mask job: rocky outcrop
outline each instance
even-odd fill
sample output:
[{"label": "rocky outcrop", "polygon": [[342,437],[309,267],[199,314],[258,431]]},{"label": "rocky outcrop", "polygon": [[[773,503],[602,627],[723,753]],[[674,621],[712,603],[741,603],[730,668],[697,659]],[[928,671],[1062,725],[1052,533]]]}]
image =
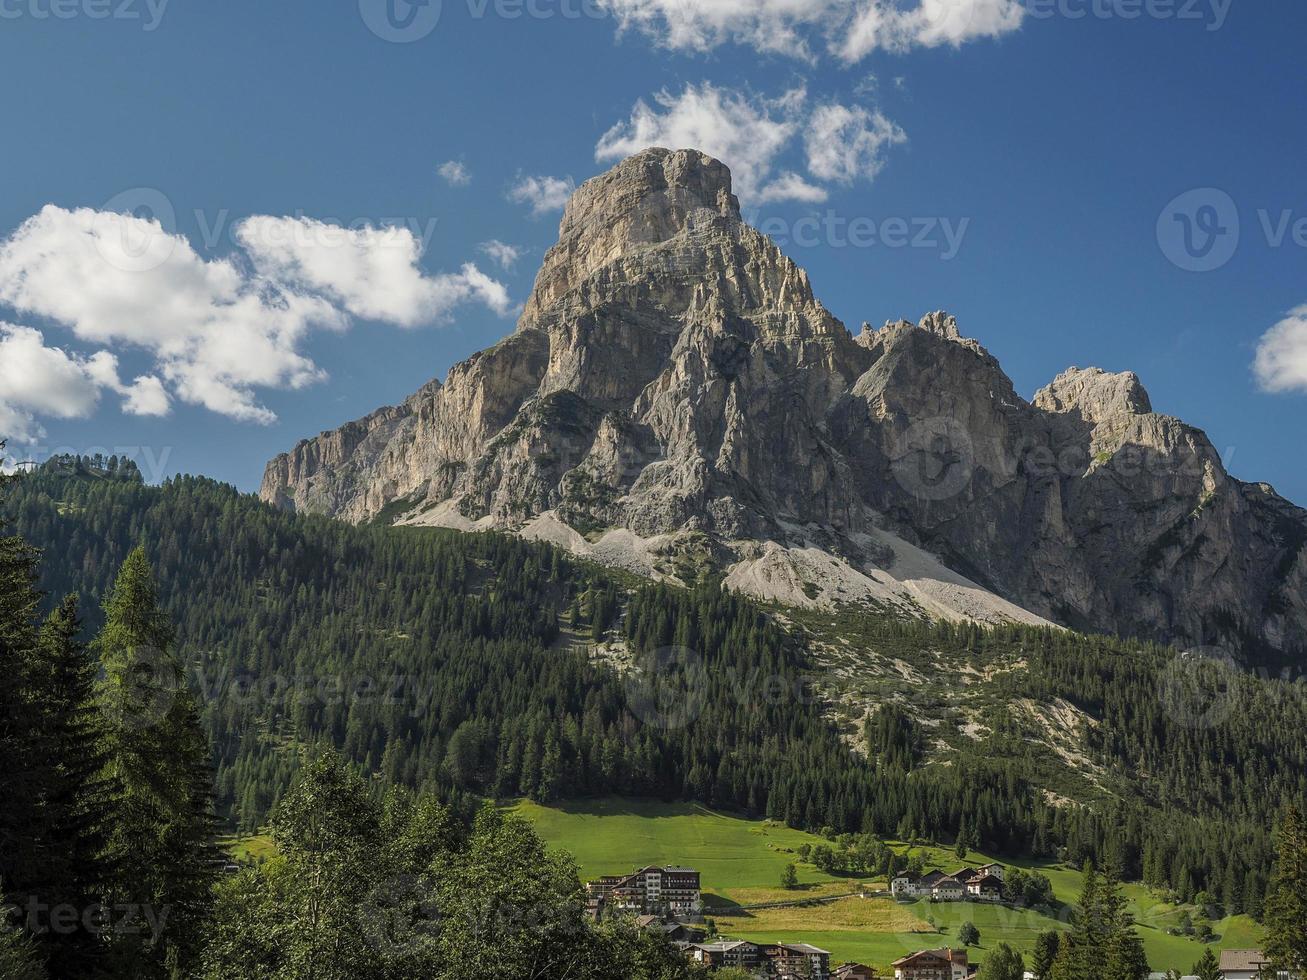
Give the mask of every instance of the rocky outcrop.
[{"label": "rocky outcrop", "polygon": [[[577,189],[515,332],[396,407],[305,442],[268,465],[261,496],[278,505],[343,517],[519,530],[679,577],[714,563],[768,593],[850,595],[988,619],[1023,618],[1021,611],[1078,628],[1145,636],[1191,646],[1222,646],[1258,662],[1303,657],[1307,647],[1307,515],[1269,490],[1232,480],[1204,433],[1155,412],[1137,376],[1073,368],[1025,402],[990,354],[943,312],[851,335],[815,298],[806,274],[742,219],[726,167],[696,151],[650,150]],[[794,590],[806,573],[825,582]],[[820,553],[843,565],[838,575]]]}]

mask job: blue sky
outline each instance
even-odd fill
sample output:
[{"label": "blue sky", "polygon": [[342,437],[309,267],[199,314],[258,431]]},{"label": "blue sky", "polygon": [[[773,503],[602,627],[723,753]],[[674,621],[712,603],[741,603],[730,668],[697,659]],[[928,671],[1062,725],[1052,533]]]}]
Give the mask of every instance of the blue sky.
[{"label": "blue sky", "polygon": [[[58,449],[129,451],[151,477],[197,471],[255,490],[266,459],[303,438],[393,402],[508,332],[559,221],[555,190],[606,169],[620,151],[688,132],[732,165],[748,191],[743,207],[809,271],[818,296],[853,329],[944,308],[997,355],[1026,398],[1071,364],[1138,372],[1158,409],[1204,427],[1240,478],[1263,480],[1307,504],[1307,179],[1307,73],[1301,69],[1307,9],[1299,0],[1027,0],[532,0],[445,0],[436,8],[376,9],[374,1],[0,0],[0,79],[7,93],[0,180],[0,424],[23,440],[18,456]],[[125,241],[157,215],[161,240],[106,258],[104,241]],[[414,26],[402,44],[380,37],[411,13]]]}]

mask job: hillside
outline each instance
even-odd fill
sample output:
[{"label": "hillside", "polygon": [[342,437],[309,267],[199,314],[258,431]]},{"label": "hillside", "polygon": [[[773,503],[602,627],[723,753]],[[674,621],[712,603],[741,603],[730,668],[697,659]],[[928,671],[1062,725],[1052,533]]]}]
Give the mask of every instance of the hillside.
[{"label": "hillside", "polygon": [[[752,940],[809,941],[831,951],[835,962],[852,959],[882,968],[907,952],[953,942],[963,921],[974,921],[983,939],[973,956],[980,961],[1000,941],[1029,953],[1039,932],[1067,928],[1066,915],[1059,909],[1039,910],[960,903],[898,902],[885,898],[852,898],[806,907],[740,911],[741,905],[846,894],[862,886],[881,891],[888,885],[882,877],[830,875],[799,859],[798,848],[830,843],[826,839],[769,822],[751,821],[698,806],[625,799],[608,799],[545,808],[525,801],[513,809],[529,819],[547,842],[574,855],[585,878],[628,872],[636,864],[678,864],[700,869],[708,912],[723,935]],[[1205,947],[1196,939],[1170,935],[1187,914],[1202,923],[1202,909],[1169,904],[1139,884],[1125,889],[1153,970],[1188,972]],[[1246,915],[1213,919],[1214,949],[1248,948],[1260,942],[1261,931]],[[1049,877],[1058,904],[1074,904],[1080,889],[1080,873],[1059,863],[1023,861],[1017,863]],[[893,843],[899,855],[921,855],[927,867],[951,871],[960,863],[950,849]],[[786,892],[778,886],[786,863],[798,865],[800,889]],[[967,862],[973,866],[993,859],[987,854],[970,854]]]},{"label": "hillside", "polygon": [[[102,467],[53,465],[18,481],[5,505],[17,530],[47,550],[45,587],[55,594],[77,589],[94,607],[119,561],[138,542],[151,554],[215,751],[221,813],[234,829],[256,829],[289,783],[301,746],[330,742],[386,782],[407,783],[469,806],[477,796],[528,797],[542,803],[619,794],[699,802],[801,828],[954,839],[961,834],[989,853],[1116,863],[1127,875],[1189,899],[1205,889],[1232,910],[1259,912],[1271,859],[1270,830],[1282,802],[1307,799],[1307,714],[1292,685],[1210,672],[1164,648],[1048,629],[933,623],[872,606],[829,614],[762,607],[707,580],[692,589],[640,582],[518,538],[430,529],[360,526],[285,513],[211,481],[183,477],[156,488]],[[1227,710],[1193,713],[1214,690]]]}]

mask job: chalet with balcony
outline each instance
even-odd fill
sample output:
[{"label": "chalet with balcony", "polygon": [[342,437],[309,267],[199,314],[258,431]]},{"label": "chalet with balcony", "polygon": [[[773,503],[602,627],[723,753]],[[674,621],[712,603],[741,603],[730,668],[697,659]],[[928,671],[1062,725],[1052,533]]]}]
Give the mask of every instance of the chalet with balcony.
[{"label": "chalet with balcony", "polygon": [[920,951],[895,961],[892,965],[895,972],[895,980],[966,980],[969,974],[967,951],[948,948]]}]

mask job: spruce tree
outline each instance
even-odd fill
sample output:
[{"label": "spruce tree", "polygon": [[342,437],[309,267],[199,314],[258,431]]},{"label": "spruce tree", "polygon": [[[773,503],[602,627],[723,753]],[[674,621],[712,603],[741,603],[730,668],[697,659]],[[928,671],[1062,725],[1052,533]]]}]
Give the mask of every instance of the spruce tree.
[{"label": "spruce tree", "polygon": [[147,978],[180,975],[196,957],[199,929],[208,910],[217,864],[209,751],[192,694],[185,688],[182,667],[172,651],[172,627],[159,607],[153,574],[143,549],[137,548],[127,558],[105,604],[105,625],[95,644],[104,670],[100,697],[106,717],[107,777],[115,786],[115,816],[107,851],[116,868],[110,906],[118,913],[134,906],[150,914],[134,916],[130,925],[119,919],[111,939],[117,967]]},{"label": "spruce tree", "polygon": [[1307,971],[1307,825],[1296,807],[1289,806],[1281,823],[1278,838],[1278,855],[1265,908],[1266,940],[1264,946],[1265,952],[1277,969],[1299,973]]},{"label": "spruce tree", "polygon": [[1060,945],[1061,934],[1053,929],[1040,933],[1036,940],[1035,946],[1032,956],[1031,970],[1039,980],[1048,980],[1052,975],[1053,964],[1057,958]]},{"label": "spruce tree", "polygon": [[[40,908],[49,906],[48,895],[61,890],[62,881],[69,873],[66,860],[58,854],[44,813],[57,785],[52,740],[47,732],[39,698],[40,660],[35,620],[40,597],[35,588],[37,552],[16,536],[0,539],[0,794],[0,883],[0,906],[18,908],[25,918],[22,925],[34,933],[49,927]],[[26,938],[15,932],[6,942],[16,960],[26,947]]]},{"label": "spruce tree", "polygon": [[[76,595],[66,597],[45,622],[40,632],[35,690],[44,718],[55,776],[45,812],[54,853],[50,856],[52,869],[58,868],[57,883],[46,897],[47,904],[75,908],[81,913],[96,906],[104,893],[111,870],[103,855],[111,816],[111,788],[104,778],[103,725],[95,698],[96,666],[81,641],[81,622]],[[89,976],[102,948],[92,919],[80,914],[76,925],[54,937],[49,953],[52,972],[60,976]]]},{"label": "spruce tree", "polygon": [[1200,980],[1223,980],[1223,975],[1219,968],[1219,964],[1210,946],[1205,950],[1201,959],[1194,966],[1191,972]]}]

